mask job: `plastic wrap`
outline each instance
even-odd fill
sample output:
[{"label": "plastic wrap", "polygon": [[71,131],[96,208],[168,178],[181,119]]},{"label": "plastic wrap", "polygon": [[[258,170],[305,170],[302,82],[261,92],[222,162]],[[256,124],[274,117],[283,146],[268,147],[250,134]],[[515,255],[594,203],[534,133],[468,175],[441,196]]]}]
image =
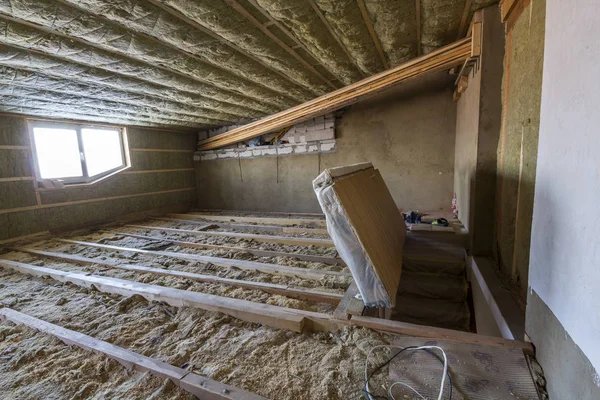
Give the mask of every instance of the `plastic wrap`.
[{"label": "plastic wrap", "polygon": [[327,222],[327,229],[341,258],[348,266],[356,283],[366,307],[393,307],[395,303],[395,296],[390,296],[378,276],[368,255],[361,244],[359,239],[347,216],[345,211],[338,198],[333,187],[335,177],[373,167],[371,163],[362,163],[344,167],[326,170],[313,180],[313,187]]}]

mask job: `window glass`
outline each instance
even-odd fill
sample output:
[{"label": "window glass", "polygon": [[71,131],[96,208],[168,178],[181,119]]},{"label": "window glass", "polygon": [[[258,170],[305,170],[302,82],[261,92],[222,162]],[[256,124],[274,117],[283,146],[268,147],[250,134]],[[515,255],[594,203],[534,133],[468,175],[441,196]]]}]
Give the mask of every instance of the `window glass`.
[{"label": "window glass", "polygon": [[124,164],[121,142],[120,131],[116,130],[85,128],[81,129],[84,153],[89,177],[94,176],[104,172],[112,170],[121,166]]},{"label": "window glass", "polygon": [[65,178],[80,177],[83,175],[77,133],[75,129],[63,129],[35,127],[33,131],[39,171],[41,178],[46,179]]}]

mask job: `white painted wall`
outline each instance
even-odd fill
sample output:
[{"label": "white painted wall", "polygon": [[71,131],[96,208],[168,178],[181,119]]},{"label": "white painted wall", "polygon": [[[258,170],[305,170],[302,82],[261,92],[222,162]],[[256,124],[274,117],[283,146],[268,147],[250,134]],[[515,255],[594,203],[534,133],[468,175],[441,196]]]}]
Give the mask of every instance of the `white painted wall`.
[{"label": "white painted wall", "polygon": [[600,371],[600,117],[600,8],[597,0],[547,0],[547,6],[539,148],[530,258],[529,284],[550,308],[577,344],[587,356],[596,370]]}]

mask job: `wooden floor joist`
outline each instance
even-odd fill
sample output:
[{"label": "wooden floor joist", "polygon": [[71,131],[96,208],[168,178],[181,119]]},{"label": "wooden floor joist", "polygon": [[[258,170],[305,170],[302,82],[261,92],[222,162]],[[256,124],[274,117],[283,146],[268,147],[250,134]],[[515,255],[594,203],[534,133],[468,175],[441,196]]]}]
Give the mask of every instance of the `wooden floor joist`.
[{"label": "wooden floor joist", "polygon": [[152,301],[163,301],[175,307],[192,307],[212,311],[219,311],[245,321],[256,322],[269,326],[299,332],[305,327],[312,330],[333,332],[341,327],[351,324],[393,334],[401,334],[417,337],[445,339],[469,343],[476,343],[505,348],[519,349],[533,354],[533,345],[525,342],[465,332],[362,316],[352,316],[350,320],[336,320],[332,315],[268,305],[200,293],[145,284],[112,278],[106,278],[56,270],[0,259],[0,266],[25,274],[41,277],[48,276],[58,281],[71,283],[88,288],[94,286],[98,291],[129,296],[138,294]]},{"label": "wooden floor joist", "polygon": [[290,218],[300,217],[302,218],[307,217],[311,217],[325,219],[325,215],[322,213],[314,213],[292,212],[259,211],[237,210],[213,209],[192,209],[191,212],[200,213],[207,213],[213,215],[230,215],[233,213],[240,214],[244,214],[248,216],[252,216],[256,214],[265,215],[269,215]]},{"label": "wooden floor joist", "polygon": [[169,276],[201,282],[208,283],[224,284],[230,286],[239,287],[248,289],[261,290],[265,292],[303,300],[326,303],[336,305],[341,301],[343,296],[339,294],[289,286],[262,282],[257,282],[225,278],[209,275],[200,274],[182,271],[147,267],[138,265],[122,264],[112,261],[89,258],[71,254],[52,252],[28,248],[14,248],[13,250],[26,253],[62,261],[70,262],[81,265],[98,265],[105,266],[110,268],[162,276]]},{"label": "wooden floor joist", "polygon": [[338,276],[347,277],[352,275],[349,273],[335,271],[317,270],[305,268],[292,267],[242,260],[223,258],[204,256],[193,254],[159,251],[146,250],[126,247],[107,245],[96,243],[79,241],[64,239],[56,239],[62,242],[125,252],[133,252],[143,254],[168,257],[207,263],[230,268],[232,267],[261,272],[269,274],[277,274],[308,279],[320,280],[328,276]]},{"label": "wooden floor joist", "polygon": [[157,241],[157,240],[169,242],[179,246],[192,248],[238,252],[244,252],[262,257],[286,257],[295,258],[299,260],[322,263],[324,264],[333,265],[337,264],[345,266],[345,263],[340,258],[297,253],[292,253],[280,252],[256,249],[240,247],[233,247],[218,245],[214,245],[199,243],[174,240],[169,238],[161,237],[140,235],[127,232],[113,231],[103,231],[107,233],[126,236],[143,239]]},{"label": "wooden floor joist", "polygon": [[244,222],[262,224],[280,225],[287,226],[296,225],[317,226],[326,227],[326,221],[322,219],[300,218],[290,218],[268,217],[231,216],[217,215],[198,213],[189,213],[187,214],[175,214],[184,216],[187,218],[192,218],[202,219],[207,221],[228,222],[226,223],[237,222]]},{"label": "wooden floor joist", "polygon": [[327,314],[316,313],[288,308],[196,292],[147,284],[126,280],[64,271],[0,259],[0,266],[25,274],[41,277],[46,276],[61,282],[70,282],[76,285],[88,288],[93,287],[102,292],[127,296],[140,295],[150,301],[161,301],[176,307],[190,307],[210,311],[217,311],[248,322],[258,323],[276,328],[292,330],[301,333],[305,326],[305,320],[308,316],[318,321],[327,322],[328,318]]},{"label": "wooden floor joist", "polygon": [[163,231],[184,234],[190,234],[202,236],[216,236],[252,240],[257,242],[274,243],[285,245],[303,246],[334,247],[333,241],[326,239],[320,239],[297,237],[292,237],[265,235],[228,232],[210,232],[170,228],[158,226],[126,225],[128,227],[143,229]]},{"label": "wooden floor joist", "polygon": [[[292,227],[272,225],[266,225],[258,224],[254,225],[250,224],[246,224],[226,223],[214,221],[213,225],[214,225],[220,228],[229,229],[249,229],[274,233],[302,233],[326,235],[328,234],[327,229],[317,228]],[[205,225],[206,222],[190,219],[189,214],[167,214],[167,216],[173,218],[155,218],[153,219],[175,222],[191,224]]]},{"label": "wooden floor joist", "polygon": [[209,379],[189,371],[164,362],[126,349],[92,337],[42,320],[9,308],[0,308],[0,319],[7,320],[19,325],[23,325],[45,334],[52,335],[68,345],[74,345],[85,350],[103,355],[118,362],[126,368],[150,373],[160,378],[167,378],[183,390],[196,396],[201,399],[222,400],[266,400],[266,398],[220,382]]},{"label": "wooden floor joist", "polygon": [[365,308],[363,301],[356,298],[356,296],[359,292],[358,288],[355,282],[352,282],[337,307],[333,314],[334,318],[341,319],[350,319],[353,315],[360,316],[362,315]]},{"label": "wooden floor joist", "polygon": [[199,142],[198,147],[199,151],[214,149],[246,140],[287,127],[311,118],[331,112],[355,103],[366,97],[379,92],[401,82],[433,72],[449,69],[465,62],[471,55],[471,38],[469,37],[448,45],[423,56],[411,60],[396,67],[377,74],[299,105],[234,129]]}]

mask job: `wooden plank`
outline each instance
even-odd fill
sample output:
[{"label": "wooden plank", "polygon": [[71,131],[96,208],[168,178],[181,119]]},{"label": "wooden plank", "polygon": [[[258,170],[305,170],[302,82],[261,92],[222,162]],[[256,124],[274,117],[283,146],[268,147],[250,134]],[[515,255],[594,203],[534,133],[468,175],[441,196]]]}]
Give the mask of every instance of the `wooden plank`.
[{"label": "wooden plank", "polygon": [[366,97],[374,94],[406,80],[459,65],[471,56],[471,38],[466,38],[459,41],[380,73],[372,76],[299,105],[232,130],[228,132],[199,142],[198,150],[208,150],[221,147],[262,135],[344,107],[355,103]]},{"label": "wooden plank", "polygon": [[421,7],[420,0],[415,0],[415,4],[416,32],[416,50],[417,56],[420,56],[422,52],[421,45],[422,45],[421,40]]},{"label": "wooden plank", "polygon": [[35,233],[20,236],[9,238],[11,239],[0,240],[0,245],[4,245],[22,240],[42,239],[42,238],[50,235],[50,231],[43,231]]},{"label": "wooden plank", "polygon": [[475,343],[499,347],[515,349],[520,349],[530,354],[534,353],[533,346],[529,343],[513,340],[476,334],[472,333],[441,328],[420,325],[378,318],[359,316],[352,316],[350,320],[351,324],[385,332],[405,335],[419,337],[434,338],[452,340],[468,343]]},{"label": "wooden plank", "polygon": [[231,286],[264,291],[268,293],[294,298],[337,305],[341,300],[343,296],[339,294],[301,288],[297,288],[290,286],[225,278],[209,275],[198,274],[189,272],[126,264],[121,264],[106,260],[101,260],[63,253],[51,252],[27,248],[13,248],[13,250],[41,256],[61,261],[66,261],[86,265],[101,265],[111,268],[150,274],[164,276],[168,276],[208,283],[212,283],[223,284]]},{"label": "wooden plank", "polygon": [[502,21],[505,22],[509,17],[515,6],[520,0],[501,0],[500,2],[501,14]]},{"label": "wooden plank", "polygon": [[126,349],[75,331],[67,329],[20,312],[7,308],[0,308],[0,319],[7,320],[20,325],[24,325],[37,331],[56,337],[68,345],[74,345],[85,350],[101,354],[118,362],[126,368],[150,373],[161,378],[168,378],[178,387],[202,399],[219,400],[267,400],[263,397],[207,378],[158,360]]},{"label": "wooden plank", "polygon": [[62,242],[81,245],[90,247],[94,247],[126,252],[126,251],[149,255],[164,256],[198,262],[211,263],[218,266],[229,267],[235,267],[241,269],[256,271],[271,274],[275,274],[319,280],[324,278],[329,275],[340,276],[351,276],[347,273],[334,271],[317,270],[305,268],[291,267],[262,263],[258,262],[223,258],[204,256],[193,254],[180,253],[163,251],[155,251],[109,245],[64,239],[56,239]]},{"label": "wooden plank", "polygon": [[343,320],[350,319],[352,315],[356,315],[361,316],[363,312],[365,307],[363,302],[355,297],[359,293],[358,288],[355,282],[352,283],[342,298],[333,314],[334,318]]},{"label": "wooden plank", "polygon": [[287,218],[265,217],[232,216],[204,214],[198,213],[182,214],[187,217],[198,218],[211,221],[232,222],[246,222],[263,224],[282,225],[286,226],[289,225],[313,225],[326,227],[326,221],[321,219],[299,218]]},{"label": "wooden plank", "polygon": [[0,150],[28,150],[29,148],[29,146],[24,146],[6,145],[0,145]]},{"label": "wooden plank", "polygon": [[288,253],[240,247],[233,247],[181,241],[169,239],[170,238],[140,235],[126,232],[114,231],[104,231],[107,233],[128,236],[142,239],[166,241],[184,247],[203,249],[210,249],[237,252],[244,252],[263,257],[288,257],[306,261],[318,262],[330,265],[346,265],[340,258],[313,255],[298,253]]},{"label": "wooden plank", "polygon": [[152,148],[130,148],[129,150],[132,152],[157,152],[178,153],[193,153],[194,151],[195,150],[181,149],[172,149]]},{"label": "wooden plank", "polygon": [[389,69],[390,67],[385,56],[381,43],[374,29],[372,22],[365,5],[363,0],[357,0],[357,3],[362,16],[363,21],[367,28],[370,36],[374,44],[381,61],[385,69]]},{"label": "wooden plank", "polygon": [[[321,234],[327,235],[328,233],[327,229],[315,228],[291,227],[272,225],[258,225],[246,224],[224,223],[215,223],[215,225],[221,228],[230,229],[240,228],[243,229],[251,229],[274,233],[298,233]],[[190,223],[194,224],[203,223],[196,220],[185,219],[191,217],[187,214],[167,214],[167,216],[174,218],[155,218],[155,219]]]},{"label": "wooden plank", "polygon": [[185,172],[194,171],[194,168],[180,168],[178,169],[167,169],[145,170],[129,170],[121,172],[121,174],[135,174],[154,173],[162,173],[181,172]]},{"label": "wooden plank", "polygon": [[457,40],[458,40],[463,36],[465,31],[468,18],[470,11],[472,0],[465,0],[465,4],[462,15],[457,35]]},{"label": "wooden plank", "polygon": [[24,181],[29,181],[34,180],[34,178],[30,176],[26,176],[28,177],[14,177],[4,178],[0,178],[0,182],[5,182]]},{"label": "wooden plank", "polygon": [[200,213],[209,213],[215,215],[230,215],[234,213],[246,214],[248,216],[252,216],[256,214],[284,217],[292,218],[297,217],[313,217],[318,218],[325,219],[324,213],[313,213],[293,212],[255,211],[242,210],[216,209],[192,209],[191,212]]},{"label": "wooden plank", "polygon": [[38,267],[22,263],[1,259],[0,266],[22,273],[37,276],[47,276],[62,282],[69,282],[88,288],[93,287],[102,292],[117,294],[125,296],[140,295],[150,301],[162,301],[170,305],[178,307],[189,307],[202,309],[208,311],[217,311],[245,321],[264,324],[276,328],[292,330],[296,332],[301,332],[304,325],[304,316],[290,312],[285,308],[243,300],[153,285],[119,279],[58,270],[42,267]]},{"label": "wooden plank", "polygon": [[177,189],[161,191],[142,193],[126,195],[106,197],[64,202],[31,206],[0,210],[0,214],[12,213],[26,211],[59,207],[83,204],[113,200],[129,198],[143,197],[147,196],[188,191],[195,191],[197,188],[183,188],[181,189]]},{"label": "wooden plank", "polygon": [[335,246],[331,240],[323,239],[301,238],[265,235],[228,232],[208,232],[170,228],[165,227],[134,225],[126,225],[127,227],[131,227],[143,229],[163,231],[184,234],[191,234],[203,236],[217,236],[253,240],[257,242],[276,243],[285,245],[302,246],[333,247]]}]

